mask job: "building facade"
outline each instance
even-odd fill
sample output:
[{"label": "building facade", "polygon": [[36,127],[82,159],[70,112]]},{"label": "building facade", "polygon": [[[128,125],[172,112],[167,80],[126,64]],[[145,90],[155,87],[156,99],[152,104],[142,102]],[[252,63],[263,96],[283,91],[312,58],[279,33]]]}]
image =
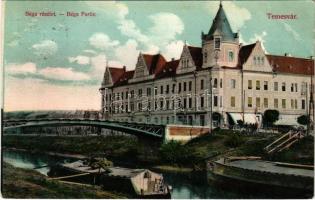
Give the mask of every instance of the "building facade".
[{"label": "building facade", "polygon": [[241,45],[238,33],[233,33],[221,3],[209,32],[201,35],[201,47],[196,47],[184,45],[180,59],[167,61],[161,54],[152,55],[140,53],[134,70],[127,72],[126,67],[120,68],[106,66],[104,77],[100,91],[102,95],[102,113],[104,118],[110,120],[162,124],[182,124],[208,126],[212,117],[213,125],[235,125],[239,119],[247,123],[256,123],[261,124],[264,111],[268,109],[274,109],[280,111],[280,118],[277,123],[280,124],[295,125],[297,117],[308,113],[309,104],[314,72],[314,60],[310,59],[292,57],[288,55],[270,55],[265,52],[260,41],[247,45]]}]

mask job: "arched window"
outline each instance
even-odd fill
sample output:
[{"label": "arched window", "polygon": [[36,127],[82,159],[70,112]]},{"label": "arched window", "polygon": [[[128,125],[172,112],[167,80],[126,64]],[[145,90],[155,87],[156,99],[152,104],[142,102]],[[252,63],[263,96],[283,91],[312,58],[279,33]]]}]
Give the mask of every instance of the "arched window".
[{"label": "arched window", "polygon": [[229,62],[233,62],[234,60],[234,55],[233,51],[229,51],[228,54],[228,56]]},{"label": "arched window", "polygon": [[214,82],[213,87],[216,88],[217,88],[218,82],[216,77],[214,80]]}]

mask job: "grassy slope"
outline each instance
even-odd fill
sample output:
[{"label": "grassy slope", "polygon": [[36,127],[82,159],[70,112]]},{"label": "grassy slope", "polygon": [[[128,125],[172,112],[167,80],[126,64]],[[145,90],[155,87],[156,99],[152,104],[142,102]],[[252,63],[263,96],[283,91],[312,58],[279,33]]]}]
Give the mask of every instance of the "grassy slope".
[{"label": "grassy slope", "polygon": [[2,171],[3,169],[2,186],[2,196],[5,198],[112,198],[126,198],[123,196],[119,195],[108,192],[101,189],[87,186],[82,186],[70,184],[63,183],[56,181],[51,180],[47,180],[45,176],[33,170],[22,169],[20,168],[16,168],[9,164],[3,162]]}]

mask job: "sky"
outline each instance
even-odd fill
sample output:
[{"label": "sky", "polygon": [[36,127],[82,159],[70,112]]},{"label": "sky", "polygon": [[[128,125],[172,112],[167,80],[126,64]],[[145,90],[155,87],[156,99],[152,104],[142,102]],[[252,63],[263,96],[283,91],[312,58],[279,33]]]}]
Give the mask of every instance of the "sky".
[{"label": "sky", "polygon": [[[139,53],[162,53],[166,59],[179,58],[184,43],[195,46],[201,46],[201,32],[208,32],[219,5],[219,1],[157,1],[153,2],[141,1],[33,1],[5,1],[4,46],[4,111],[27,110],[53,110],[100,109],[101,97],[99,91],[106,65],[113,67],[120,67],[124,65],[129,69],[134,69]],[[260,40],[266,52],[270,54],[282,55],[288,53],[297,57],[309,57],[314,54],[315,14],[314,2],[309,1],[223,1],[223,7],[234,32],[239,31],[241,43],[248,44]],[[277,20],[268,18],[268,12],[276,15],[285,14],[297,15],[296,19]],[[56,16],[29,16],[33,13],[55,12]],[[88,13],[95,13],[95,16],[80,16],[81,12]],[[80,14],[78,17],[67,16],[67,12]]]}]

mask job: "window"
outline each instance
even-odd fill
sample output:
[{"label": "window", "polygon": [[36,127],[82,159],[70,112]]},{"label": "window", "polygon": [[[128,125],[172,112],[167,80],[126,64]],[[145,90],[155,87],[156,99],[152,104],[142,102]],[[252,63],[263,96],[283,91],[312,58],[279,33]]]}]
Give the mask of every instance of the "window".
[{"label": "window", "polygon": [[204,99],[203,95],[200,99],[200,107],[203,108],[204,106]]},{"label": "window", "polygon": [[278,91],[278,82],[274,82],[274,91]]},{"label": "window", "polygon": [[299,84],[295,83],[295,92],[298,92],[298,85]]},{"label": "window", "polygon": [[183,104],[185,105],[183,106],[185,110],[187,107],[187,98],[184,98]]},{"label": "window", "polygon": [[255,66],[257,62],[256,61],[256,57],[255,55],[253,59],[254,60],[254,64]]},{"label": "window", "polygon": [[160,88],[160,94],[163,94],[163,85],[161,85]]},{"label": "window", "polygon": [[260,90],[260,81],[258,79],[256,82],[256,90]]},{"label": "window", "polygon": [[256,97],[256,107],[259,108],[260,108],[260,98],[258,97]]},{"label": "window", "polygon": [[178,87],[178,91],[180,94],[181,90],[181,83],[179,83]]},{"label": "window", "polygon": [[222,100],[222,96],[220,96],[220,106],[221,108],[223,104]]},{"label": "window", "polygon": [[203,78],[200,82],[200,88],[201,90],[204,89],[204,82]]},{"label": "window", "polygon": [[177,84],[173,84],[172,87],[172,93],[175,93],[176,85]]},{"label": "window", "polygon": [[252,80],[248,80],[248,89],[252,89]]},{"label": "window", "polygon": [[297,99],[295,99],[295,109],[298,109],[297,103]]},{"label": "window", "polygon": [[252,107],[252,97],[248,97],[248,107]]},{"label": "window", "polygon": [[192,98],[187,99],[189,100],[189,108],[192,108]]},{"label": "window", "polygon": [[204,115],[200,115],[200,125],[203,126],[205,125],[205,116]]},{"label": "window", "polygon": [[301,105],[302,109],[304,110],[306,108],[305,104],[305,100],[303,99],[302,98]]},{"label": "window", "polygon": [[268,90],[268,81],[264,81],[264,90]]},{"label": "window", "polygon": [[294,109],[294,101],[295,100],[291,99],[291,109]]},{"label": "window", "polygon": [[264,108],[268,108],[268,98],[264,98]]},{"label": "window", "polygon": [[282,91],[286,91],[286,86],[285,82],[282,82]]},{"label": "window", "polygon": [[282,99],[282,108],[285,109],[286,107],[286,99]]},{"label": "window", "polygon": [[229,51],[228,56],[229,62],[233,62],[234,60],[234,55],[233,51]]},{"label": "window", "polygon": [[192,81],[189,81],[189,91],[193,90],[192,89]]},{"label": "window", "polygon": [[204,63],[207,63],[207,52],[204,52]]},{"label": "window", "polygon": [[302,82],[301,89],[301,94],[304,95],[306,94],[307,90],[307,83],[306,82]]},{"label": "window", "polygon": [[170,93],[169,92],[169,85],[167,85],[166,88],[166,94]]},{"label": "window", "polygon": [[154,87],[154,94],[157,95],[157,87]]},{"label": "window", "polygon": [[231,107],[235,107],[235,96],[231,96]]},{"label": "window", "polygon": [[278,108],[278,99],[276,97],[274,100],[274,108]]},{"label": "window", "polygon": [[217,107],[218,105],[218,96],[214,96],[214,107]]},{"label": "window", "polygon": [[186,82],[184,82],[183,85],[183,91],[186,91]]},{"label": "window", "polygon": [[294,92],[294,83],[291,83],[291,92]]},{"label": "window", "polygon": [[151,88],[147,88],[147,96],[151,96]]},{"label": "window", "polygon": [[261,64],[264,65],[264,57],[261,57]]},{"label": "window", "polygon": [[231,79],[231,88],[234,89],[236,88],[236,80],[235,79]]},{"label": "window", "polygon": [[216,77],[214,80],[213,88],[217,88],[217,83],[218,85],[217,79]]},{"label": "window", "polygon": [[223,82],[221,77],[220,82],[220,88],[224,87],[223,86]]},{"label": "window", "polygon": [[221,39],[219,38],[215,38],[214,40],[215,46],[214,44],[215,48],[216,49],[220,49],[221,41]]},{"label": "window", "polygon": [[255,58],[258,60],[256,61],[257,63],[255,64],[260,65],[260,57]]},{"label": "window", "polygon": [[139,89],[138,91],[138,95],[141,96],[142,94],[142,89]]}]

